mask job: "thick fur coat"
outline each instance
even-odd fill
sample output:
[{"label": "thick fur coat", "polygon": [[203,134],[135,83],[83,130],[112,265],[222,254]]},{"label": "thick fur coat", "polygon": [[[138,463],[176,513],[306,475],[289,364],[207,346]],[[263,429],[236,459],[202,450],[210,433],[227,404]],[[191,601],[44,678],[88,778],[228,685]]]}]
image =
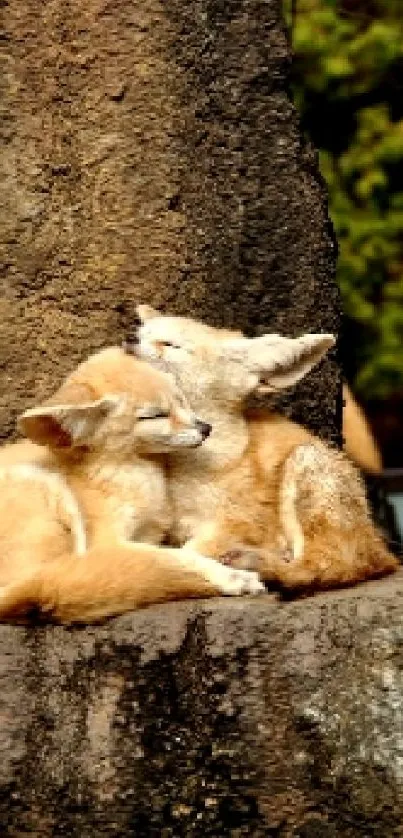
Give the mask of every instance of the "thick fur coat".
[{"label": "thick fur coat", "polygon": [[255,574],[225,567],[189,549],[182,550],[158,546],[172,526],[172,507],[168,496],[163,456],[198,447],[212,429],[193,414],[172,378],[118,349],[111,347],[91,357],[76,369],[47,403],[26,411],[20,419],[20,427],[27,439],[0,450],[0,620],[24,619],[30,611],[40,612],[44,618],[65,622],[91,622],[148,604],[173,599],[224,594],[258,593],[263,588]]},{"label": "thick fur coat", "polygon": [[170,459],[170,482],[173,511],[172,537],[177,544],[187,543],[194,549],[233,565],[257,569],[263,579],[290,589],[317,589],[349,584],[390,572],[397,568],[397,561],[386,548],[370,517],[363,485],[357,470],[343,454],[321,442],[306,430],[274,412],[247,413],[245,407],[248,396],[274,393],[293,384],[305,375],[335,341],[331,335],[307,335],[294,339],[269,334],[249,340],[241,334],[213,328],[192,319],[164,315],[147,306],[138,306],[140,324],[134,349],[143,358],[165,363],[196,411],[200,411],[213,426],[213,432],[202,448],[188,456],[174,454]]}]

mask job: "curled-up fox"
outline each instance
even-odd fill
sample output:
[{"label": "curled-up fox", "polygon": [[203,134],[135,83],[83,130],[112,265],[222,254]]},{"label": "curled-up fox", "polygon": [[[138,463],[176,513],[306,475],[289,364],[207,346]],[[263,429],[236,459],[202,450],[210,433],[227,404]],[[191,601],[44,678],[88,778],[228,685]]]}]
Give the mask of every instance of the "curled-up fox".
[{"label": "curled-up fox", "polygon": [[248,413],[245,407],[248,396],[274,393],[297,382],[317,363],[334,343],[333,335],[309,334],[293,339],[271,334],[249,340],[240,333],[214,328],[188,318],[165,315],[144,304],[138,307],[139,324],[133,349],[141,358],[165,364],[196,411],[200,410],[213,427],[213,431],[203,447],[185,458],[181,453],[170,456],[170,482],[174,518],[173,541],[236,566],[257,569],[263,579],[290,589],[318,589],[343,585],[392,572],[399,565],[371,521],[362,481],[357,470],[344,455],[312,436],[307,430],[270,410]]},{"label": "curled-up fox", "polygon": [[171,512],[162,457],[173,452],[188,451],[201,445],[212,429],[207,423],[200,421],[188,406],[172,378],[114,346],[97,353],[81,364],[46,403],[26,411],[18,422],[26,440],[0,449],[0,620],[24,620],[31,611],[47,619],[62,622],[92,622],[148,604],[187,597],[257,593],[263,588],[255,573],[228,568],[191,550],[158,546],[171,526]]}]

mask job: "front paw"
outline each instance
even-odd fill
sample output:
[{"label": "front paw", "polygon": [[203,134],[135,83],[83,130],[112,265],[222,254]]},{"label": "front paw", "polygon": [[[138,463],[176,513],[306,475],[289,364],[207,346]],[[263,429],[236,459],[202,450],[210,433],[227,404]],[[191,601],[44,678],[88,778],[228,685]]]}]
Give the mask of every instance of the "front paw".
[{"label": "front paw", "polygon": [[258,573],[242,570],[232,569],[222,566],[223,573],[222,578],[219,584],[220,594],[227,596],[257,595],[265,592],[265,585],[260,581]]},{"label": "front paw", "polygon": [[227,567],[218,561],[201,555],[189,550],[186,545],[181,552],[185,563],[185,567],[201,574],[208,583],[216,590],[219,595],[231,596],[252,595],[256,595],[265,592],[265,588],[259,578],[258,573]]}]

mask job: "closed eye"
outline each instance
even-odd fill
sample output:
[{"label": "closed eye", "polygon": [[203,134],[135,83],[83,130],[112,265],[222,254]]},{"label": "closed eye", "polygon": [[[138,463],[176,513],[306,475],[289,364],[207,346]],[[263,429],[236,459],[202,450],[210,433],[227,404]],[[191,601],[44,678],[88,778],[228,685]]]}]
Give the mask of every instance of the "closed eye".
[{"label": "closed eye", "polygon": [[181,346],[172,342],[168,341],[160,341],[160,344],[165,347],[175,348],[176,349],[180,349],[181,347]]},{"label": "closed eye", "polygon": [[137,414],[137,418],[139,421],[146,420],[150,420],[164,418],[168,418],[170,414],[169,411],[157,410],[145,410],[147,411],[142,411]]}]

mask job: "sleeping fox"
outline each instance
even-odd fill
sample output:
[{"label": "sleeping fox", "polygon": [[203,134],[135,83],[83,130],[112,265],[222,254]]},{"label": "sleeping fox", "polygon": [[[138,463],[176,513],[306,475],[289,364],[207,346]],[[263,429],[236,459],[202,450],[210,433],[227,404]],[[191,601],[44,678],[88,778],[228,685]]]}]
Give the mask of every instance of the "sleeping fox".
[{"label": "sleeping fox", "polygon": [[193,551],[158,546],[172,522],[164,470],[163,455],[188,451],[201,445],[212,429],[193,414],[171,377],[132,357],[116,346],[97,353],[80,365],[45,404],[26,411],[18,423],[27,439],[0,449],[0,620],[22,620],[33,610],[49,620],[65,622],[92,622],[145,605],[166,600],[226,594],[259,593],[263,588],[255,573],[228,568]]},{"label": "sleeping fox", "polygon": [[274,412],[245,413],[247,396],[273,393],[296,383],[319,361],[334,342],[333,335],[309,334],[293,339],[271,334],[249,340],[240,333],[211,327],[192,319],[165,315],[147,306],[138,306],[139,325],[134,350],[141,358],[166,364],[195,410],[200,410],[213,426],[213,431],[203,447],[187,456],[176,453],[170,457],[170,482],[174,516],[173,541],[237,566],[257,569],[263,579],[291,589],[318,589],[348,584],[391,572],[398,567],[397,560],[387,549],[371,520],[361,479],[356,469],[344,455],[314,437],[305,429]]}]

